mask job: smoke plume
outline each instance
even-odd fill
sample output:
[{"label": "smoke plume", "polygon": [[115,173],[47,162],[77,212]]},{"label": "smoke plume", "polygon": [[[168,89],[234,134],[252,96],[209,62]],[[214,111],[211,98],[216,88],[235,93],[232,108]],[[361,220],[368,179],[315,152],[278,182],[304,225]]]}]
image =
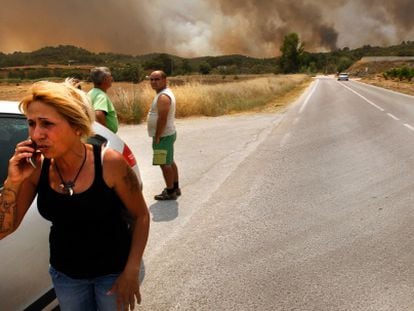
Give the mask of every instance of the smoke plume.
[{"label": "smoke plume", "polygon": [[291,32],[297,32],[307,51],[328,51],[344,47],[355,48],[364,45],[386,45],[397,44],[404,40],[414,40],[414,20],[411,15],[414,10],[414,0],[332,0],[328,1],[312,0],[198,0],[187,1],[181,0],[75,0],[67,1],[45,0],[3,0],[0,15],[0,51],[6,53],[17,51],[30,51],[46,46],[65,44],[78,46],[94,52],[110,52],[137,55],[156,52],[163,52],[186,57],[229,54],[240,54],[257,57],[272,57],[280,54],[280,46],[285,35]]}]

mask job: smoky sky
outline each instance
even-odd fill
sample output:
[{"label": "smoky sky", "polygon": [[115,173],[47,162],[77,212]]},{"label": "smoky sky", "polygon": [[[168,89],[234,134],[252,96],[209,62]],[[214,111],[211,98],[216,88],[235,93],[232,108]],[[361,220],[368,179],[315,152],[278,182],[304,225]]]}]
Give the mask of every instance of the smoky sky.
[{"label": "smoky sky", "polygon": [[46,46],[73,45],[95,52],[109,52],[139,55],[150,53],[168,53],[186,57],[238,54],[257,57],[271,57],[279,55],[284,36],[291,32],[297,32],[307,51],[322,52],[344,47],[355,48],[365,45],[381,46],[397,44],[403,41],[414,41],[414,0],[230,0],[73,0],[69,1],[47,0],[0,0],[1,5],[0,18],[0,51],[6,53],[17,51],[32,51]]}]

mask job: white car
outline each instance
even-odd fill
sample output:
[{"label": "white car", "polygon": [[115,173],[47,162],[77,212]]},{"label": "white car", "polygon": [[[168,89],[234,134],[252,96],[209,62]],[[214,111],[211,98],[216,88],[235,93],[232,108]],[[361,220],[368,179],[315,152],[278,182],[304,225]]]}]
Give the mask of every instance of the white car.
[{"label": "white car", "polygon": [[349,74],[347,73],[340,73],[338,76],[337,80],[340,81],[348,81],[349,79]]},{"label": "white car", "polygon": [[[58,305],[48,272],[49,260],[49,244],[48,239],[50,227],[50,223],[42,218],[38,213],[36,198],[18,229],[12,234],[0,241],[0,310],[51,310]],[[2,186],[7,175],[8,161],[14,151],[16,143],[28,138],[28,131],[26,117],[19,111],[17,102],[5,101],[0,101],[0,186]],[[129,148],[119,137],[103,126],[95,122],[93,128],[97,135],[91,139],[89,143],[104,143],[108,146],[122,153],[124,157],[136,174],[142,187],[142,182],[138,166],[135,157]]]}]

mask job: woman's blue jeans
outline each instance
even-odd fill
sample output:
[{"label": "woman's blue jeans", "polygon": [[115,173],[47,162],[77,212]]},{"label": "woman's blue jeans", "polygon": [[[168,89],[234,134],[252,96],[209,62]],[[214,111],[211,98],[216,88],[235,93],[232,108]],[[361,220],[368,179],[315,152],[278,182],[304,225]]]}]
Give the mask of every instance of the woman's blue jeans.
[{"label": "woman's blue jeans", "polygon": [[111,289],[119,274],[112,274],[91,279],[74,279],[69,277],[50,266],[49,270],[61,311],[91,311],[95,310],[104,311],[112,311],[117,310],[115,295],[108,295],[107,292]]}]

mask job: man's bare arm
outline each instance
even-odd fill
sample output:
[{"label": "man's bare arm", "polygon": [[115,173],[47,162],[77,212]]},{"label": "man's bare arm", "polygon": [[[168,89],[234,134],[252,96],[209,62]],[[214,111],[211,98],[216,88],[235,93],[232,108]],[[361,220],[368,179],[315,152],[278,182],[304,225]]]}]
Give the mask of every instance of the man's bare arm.
[{"label": "man's bare arm", "polygon": [[104,111],[100,110],[96,110],[95,113],[95,118],[97,122],[105,126],[106,128],[106,115]]}]

